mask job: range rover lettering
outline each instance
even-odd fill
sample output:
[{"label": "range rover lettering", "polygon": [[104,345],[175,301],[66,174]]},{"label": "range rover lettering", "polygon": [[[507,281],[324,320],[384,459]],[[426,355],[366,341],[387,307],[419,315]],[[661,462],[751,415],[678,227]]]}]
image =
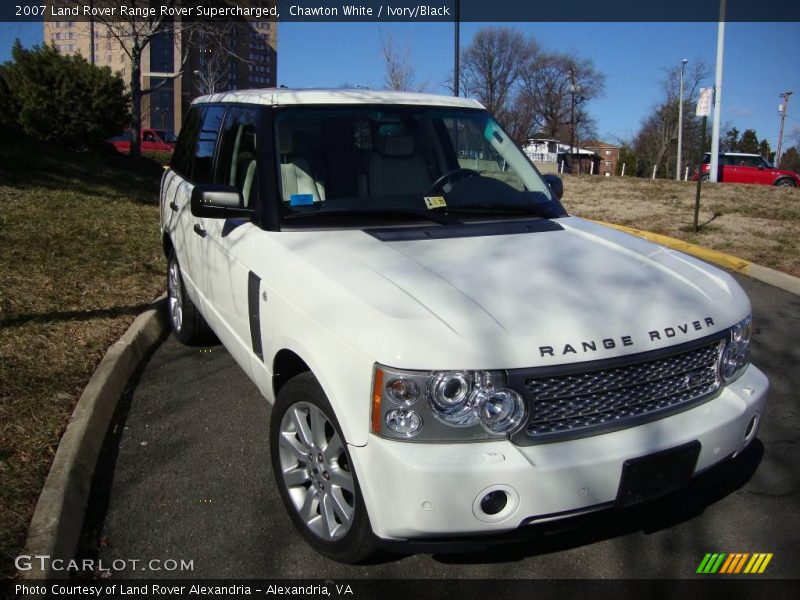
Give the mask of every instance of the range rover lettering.
[{"label": "range rover lettering", "polygon": [[568,214],[561,203],[561,179],[539,173],[495,119],[474,100],[410,93],[278,89],[228,92],[194,100],[161,187],[161,226],[168,265],[168,304],[173,335],[186,344],[206,344],[217,337],[273,407],[267,432],[275,481],[286,508],[301,535],[319,552],[341,562],[362,561],[382,545],[489,535],[571,515],[645,501],[681,488],[699,473],[741,452],[754,438],[767,401],[768,379],[750,362],[751,310],[748,298],[729,274],[688,256]]}]

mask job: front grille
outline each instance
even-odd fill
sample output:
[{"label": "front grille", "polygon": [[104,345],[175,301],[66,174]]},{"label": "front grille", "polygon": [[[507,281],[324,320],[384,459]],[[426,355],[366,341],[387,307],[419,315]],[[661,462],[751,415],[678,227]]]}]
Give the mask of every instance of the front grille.
[{"label": "front grille", "polygon": [[702,346],[664,357],[608,368],[601,367],[593,370],[554,376],[526,377],[524,383],[530,406],[530,418],[523,432],[527,435],[528,443],[591,435],[607,429],[617,429],[662,417],[685,409],[714,394],[720,385],[716,371],[721,342],[716,340]]}]

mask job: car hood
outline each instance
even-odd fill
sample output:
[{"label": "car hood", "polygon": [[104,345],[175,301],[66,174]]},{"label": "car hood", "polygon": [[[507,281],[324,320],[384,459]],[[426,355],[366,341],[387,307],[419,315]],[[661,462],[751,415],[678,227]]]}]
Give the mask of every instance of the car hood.
[{"label": "car hood", "polygon": [[499,235],[478,235],[440,239],[384,241],[362,230],[283,232],[278,239],[293,259],[286,273],[299,293],[291,300],[314,319],[375,360],[394,367],[414,369],[485,368],[516,368],[588,361],[648,351],[686,342],[722,331],[747,315],[751,307],[745,294],[729,275],[696,259],[606,227],[574,217],[555,220],[557,230]]}]

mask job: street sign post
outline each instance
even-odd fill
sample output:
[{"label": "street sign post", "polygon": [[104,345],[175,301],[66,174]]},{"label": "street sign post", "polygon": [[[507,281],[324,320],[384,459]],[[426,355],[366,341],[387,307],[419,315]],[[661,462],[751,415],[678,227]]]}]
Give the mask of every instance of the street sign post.
[{"label": "street sign post", "polygon": [[[706,133],[707,117],[710,115],[713,97],[713,88],[701,88],[696,109],[696,116],[702,116],[702,130],[700,140],[700,163],[698,166],[698,174],[694,218],[694,231],[696,232],[700,229],[698,224],[700,203],[702,178],[702,168]],[[714,163],[714,161],[710,161],[710,165]]]}]

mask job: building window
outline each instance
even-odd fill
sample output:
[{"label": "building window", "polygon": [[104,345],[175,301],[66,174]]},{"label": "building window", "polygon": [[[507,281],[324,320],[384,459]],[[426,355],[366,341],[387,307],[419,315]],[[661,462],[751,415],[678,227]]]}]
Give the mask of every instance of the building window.
[{"label": "building window", "polygon": [[150,44],[150,72],[171,73],[174,69],[173,34],[171,30],[167,29],[160,32],[154,36]]},{"label": "building window", "polygon": [[174,133],[174,80],[155,77],[151,79],[151,87],[157,87],[163,82],[164,84],[151,94],[150,127]]}]

